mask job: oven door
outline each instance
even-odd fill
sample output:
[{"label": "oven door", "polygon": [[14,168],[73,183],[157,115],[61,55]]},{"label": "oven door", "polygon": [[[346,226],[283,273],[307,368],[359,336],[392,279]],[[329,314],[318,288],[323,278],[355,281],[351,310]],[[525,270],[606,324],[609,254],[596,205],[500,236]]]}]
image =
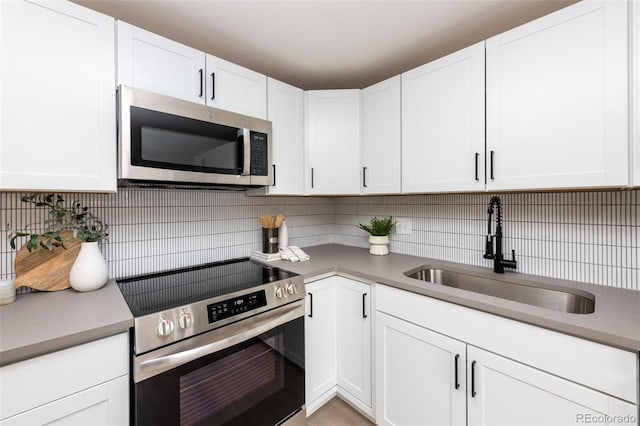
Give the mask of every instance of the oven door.
[{"label": "oven door", "polygon": [[298,301],[134,358],[133,415],[135,425],[277,425],[292,417],[303,418],[304,398],[304,301]]}]

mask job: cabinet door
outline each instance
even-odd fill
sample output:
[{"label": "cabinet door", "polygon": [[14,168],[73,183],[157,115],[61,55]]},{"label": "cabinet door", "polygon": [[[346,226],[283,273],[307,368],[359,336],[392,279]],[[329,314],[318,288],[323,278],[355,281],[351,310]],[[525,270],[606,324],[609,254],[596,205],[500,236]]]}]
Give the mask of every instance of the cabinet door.
[{"label": "cabinet door", "polygon": [[307,406],[312,405],[313,401],[320,397],[325,393],[336,386],[336,329],[335,286],[332,277],[305,285],[307,296],[307,310],[305,320],[305,372],[306,402]]},{"label": "cabinet door", "polygon": [[400,76],[396,76],[362,90],[362,194],[387,194],[400,193],[401,187],[401,82]]},{"label": "cabinet door", "polygon": [[376,312],[376,422],[380,425],[466,425],[466,386],[464,369],[465,363],[465,344],[461,342],[380,312]]},{"label": "cabinet door", "polygon": [[632,32],[631,66],[632,102],[631,113],[632,121],[632,153],[633,157],[631,161],[632,169],[632,185],[640,188],[640,4],[637,2],[631,2],[632,22],[631,26]]},{"label": "cabinet door", "polygon": [[206,54],[207,90],[207,104],[211,106],[263,119],[267,118],[267,81],[266,76],[214,56]]},{"label": "cabinet door", "polygon": [[306,152],[308,173],[306,191],[310,195],[351,194],[360,194],[360,90],[323,90],[305,92],[306,140],[307,148]]},{"label": "cabinet door", "polygon": [[202,104],[205,104],[205,54],[200,51],[118,20],[118,83],[124,85],[154,92]]},{"label": "cabinet door", "polygon": [[605,187],[628,185],[628,62],[627,1],[589,1],[578,3],[494,37],[486,40],[487,70],[487,139],[488,170],[487,189],[515,189]]},{"label": "cabinet door", "polygon": [[484,172],[485,118],[484,41],[425,65],[402,74],[402,192],[473,191],[484,190]]},{"label": "cabinet door", "polygon": [[269,194],[304,195],[304,117],[303,112],[304,92],[300,89],[270,78],[268,78],[268,120],[272,121],[273,156],[274,166],[274,183],[269,189]]},{"label": "cabinet door", "polygon": [[2,1],[0,5],[0,42],[2,67],[0,75],[0,190],[71,191],[116,192],[115,58],[114,19],[70,2]]},{"label": "cabinet door", "polygon": [[603,416],[630,416],[635,418],[637,414],[637,406],[547,373],[468,345],[467,356],[467,372],[470,378],[468,400],[468,422],[469,426],[480,425],[503,426],[524,425],[573,425],[581,423],[595,423],[591,419]]},{"label": "cabinet door", "polygon": [[372,374],[371,355],[371,286],[368,284],[336,276],[335,280],[336,284],[337,336],[337,384],[368,407],[372,406],[372,395],[371,378]]},{"label": "cabinet door", "polygon": [[128,424],[129,420],[129,385],[128,376],[121,377],[60,399],[1,421],[0,425],[4,426],[33,425],[81,425],[104,426],[119,426]]}]

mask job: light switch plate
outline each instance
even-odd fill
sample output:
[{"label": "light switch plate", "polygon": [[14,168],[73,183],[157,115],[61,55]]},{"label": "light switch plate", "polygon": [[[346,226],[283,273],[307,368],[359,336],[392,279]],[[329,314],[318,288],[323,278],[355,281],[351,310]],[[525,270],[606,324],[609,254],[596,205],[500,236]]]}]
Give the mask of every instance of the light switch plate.
[{"label": "light switch plate", "polygon": [[398,234],[411,235],[412,233],[412,223],[410,218],[397,218],[396,229],[396,233]]}]

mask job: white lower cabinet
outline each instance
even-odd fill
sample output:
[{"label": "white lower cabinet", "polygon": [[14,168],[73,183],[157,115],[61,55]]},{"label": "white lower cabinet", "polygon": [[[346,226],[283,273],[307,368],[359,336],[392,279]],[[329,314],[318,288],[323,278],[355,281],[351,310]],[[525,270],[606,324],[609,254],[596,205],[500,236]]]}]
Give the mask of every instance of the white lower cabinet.
[{"label": "white lower cabinet", "polygon": [[371,354],[372,350],[371,303],[371,286],[368,284],[338,276],[334,278],[336,289],[336,308],[337,328],[336,332],[337,344],[337,384],[343,396],[364,411],[370,411],[372,403],[372,371]]},{"label": "white lower cabinet", "polygon": [[467,372],[473,385],[469,387],[468,410],[469,426],[481,425],[492,426],[535,425],[573,425],[583,423],[594,423],[609,424],[609,421],[600,421],[594,420],[617,417],[637,420],[637,407],[631,404],[564,379],[472,346],[467,347]]},{"label": "white lower cabinet", "polygon": [[306,397],[307,415],[311,414],[334,396],[339,395],[364,414],[373,417],[372,372],[372,288],[369,284],[339,276],[333,276],[310,283],[305,286],[307,294],[307,314],[305,322]]},{"label": "white lower cabinet", "polygon": [[0,425],[98,425],[121,426],[129,423],[129,369],[128,356],[129,350],[127,333],[116,335],[12,364],[0,368]]},{"label": "white lower cabinet", "polygon": [[452,425],[464,426],[466,422],[466,388],[465,359],[466,345],[462,342],[447,337],[381,312],[376,312],[376,372],[377,386],[376,421],[378,425],[435,425],[439,426]]},{"label": "white lower cabinet", "polygon": [[329,278],[305,285],[307,304],[305,322],[305,367],[306,375],[305,380],[306,402],[308,414],[323,404],[328,398],[321,398],[333,389],[336,383],[336,325],[335,288],[333,279]]},{"label": "white lower cabinet", "polygon": [[584,423],[610,424],[624,422],[638,425],[638,353],[629,352],[466,308],[386,286],[376,285],[376,422],[380,425],[415,426],[468,425],[506,426],[521,425],[572,425]]}]

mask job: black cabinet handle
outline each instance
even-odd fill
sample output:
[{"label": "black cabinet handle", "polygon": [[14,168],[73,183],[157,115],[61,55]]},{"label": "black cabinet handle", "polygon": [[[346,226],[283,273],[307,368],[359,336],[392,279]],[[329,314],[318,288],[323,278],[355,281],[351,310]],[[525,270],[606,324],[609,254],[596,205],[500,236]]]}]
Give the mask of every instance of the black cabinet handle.
[{"label": "black cabinet handle", "polygon": [[478,181],[479,181],[478,170],[479,162],[479,158],[480,154],[479,153],[475,153],[475,180]]},{"label": "black cabinet handle", "polygon": [[476,361],[472,361],[471,366],[471,396],[474,397],[478,394],[476,392],[475,389],[475,367]]},{"label": "black cabinet handle", "polygon": [[365,299],[367,295],[367,293],[364,293],[362,296],[362,318],[367,318],[366,311],[366,304]]},{"label": "black cabinet handle", "polygon": [[314,168],[311,168],[311,188],[314,188]]},{"label": "black cabinet handle", "polygon": [[458,354],[456,354],[454,360],[455,380],[455,389],[459,389],[460,387],[458,376],[458,362],[460,355]]},{"label": "black cabinet handle", "polygon": [[203,77],[204,77],[203,73],[203,69],[199,69],[200,81],[200,92],[199,97],[202,97],[203,95],[203,90],[204,82]]},{"label": "black cabinet handle", "polygon": [[363,167],[363,187],[365,188],[367,187],[366,180],[366,171],[367,167]]},{"label": "black cabinet handle", "polygon": [[273,185],[271,186],[276,186],[276,165],[274,164],[272,165],[273,169]]},{"label": "black cabinet handle", "polygon": [[212,83],[212,93],[211,100],[214,100],[215,98],[215,73],[211,73]]},{"label": "black cabinet handle", "polygon": [[308,316],[310,318],[314,317],[313,316],[313,297],[312,293],[307,293],[309,294],[310,302],[310,308]]},{"label": "black cabinet handle", "polygon": [[494,177],[494,157],[495,153],[492,149],[490,152],[490,179],[492,180],[496,179]]}]

